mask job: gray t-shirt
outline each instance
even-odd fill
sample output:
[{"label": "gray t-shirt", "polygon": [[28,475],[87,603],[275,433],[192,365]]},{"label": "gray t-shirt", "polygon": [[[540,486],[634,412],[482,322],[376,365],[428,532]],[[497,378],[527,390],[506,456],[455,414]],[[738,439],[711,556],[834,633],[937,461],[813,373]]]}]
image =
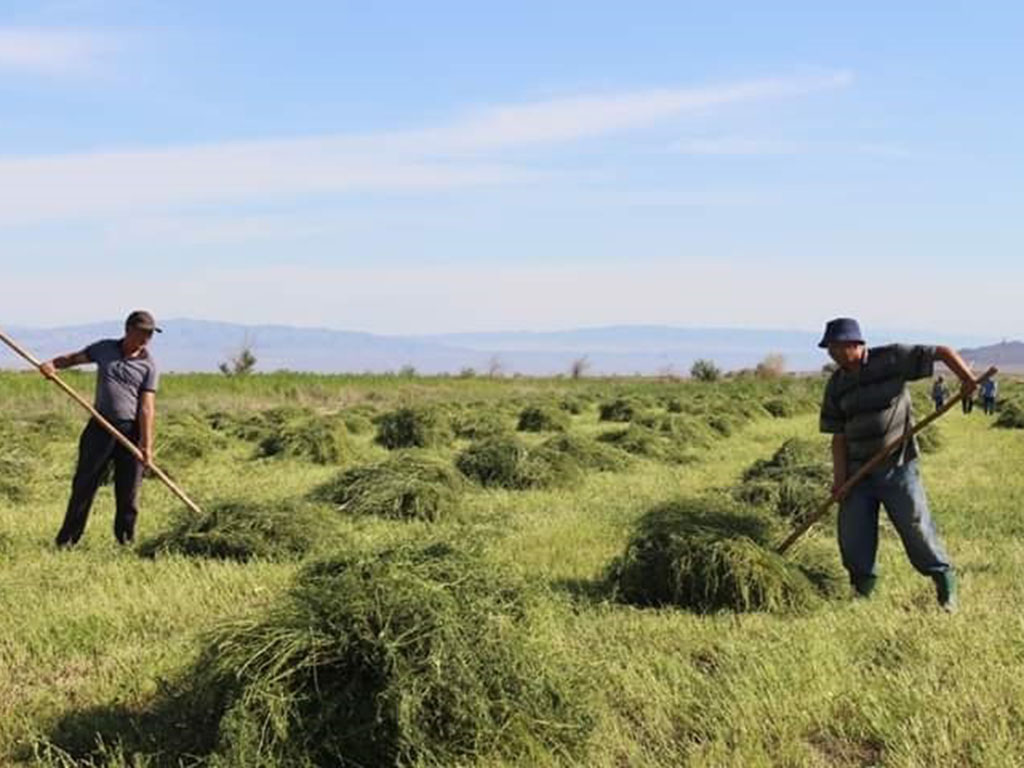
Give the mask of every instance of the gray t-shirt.
[{"label": "gray t-shirt", "polygon": [[157,392],[159,378],[155,362],[146,349],[138,358],[124,358],[119,340],[105,339],[88,346],[84,351],[88,358],[98,366],[98,372],[95,405],[100,414],[112,421],[136,421],[141,393],[145,391]]},{"label": "gray t-shirt", "polygon": [[[820,430],[825,433],[844,434],[847,439],[848,472],[852,474],[887,444],[911,429],[913,424],[911,398],[906,386],[907,381],[931,377],[937,348],[930,346],[890,345],[867,350],[867,358],[856,372],[848,372],[840,368],[831,377],[826,387],[820,415]],[[886,462],[879,469],[900,465],[919,456],[915,439],[911,439]]]}]

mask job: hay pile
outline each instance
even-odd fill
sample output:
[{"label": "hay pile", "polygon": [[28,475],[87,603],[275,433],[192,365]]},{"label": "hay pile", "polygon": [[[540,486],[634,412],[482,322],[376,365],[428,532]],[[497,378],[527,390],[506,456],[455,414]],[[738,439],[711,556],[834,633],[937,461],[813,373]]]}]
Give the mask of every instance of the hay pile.
[{"label": "hay pile", "polygon": [[180,473],[199,460],[207,457],[215,451],[227,447],[228,439],[210,424],[209,420],[198,413],[183,412],[171,414],[159,423],[156,435],[155,454],[157,463],[172,475]]},{"label": "hay pile", "polygon": [[733,491],[738,500],[770,509],[780,517],[789,519],[797,525],[829,496],[832,480],[832,471],[830,450],[826,441],[797,438],[792,438],[784,442],[770,459],[758,460],[745,471],[741,482]]},{"label": "hay pile", "polygon": [[543,451],[560,453],[569,456],[585,469],[601,471],[618,471],[626,469],[633,463],[629,454],[609,445],[603,444],[593,438],[569,433],[565,433],[550,438],[542,443],[540,447]]},{"label": "hay pile", "polygon": [[453,418],[452,423],[455,436],[459,438],[473,440],[504,433],[511,431],[512,423],[511,418],[499,412],[490,410],[468,410],[457,414]]},{"label": "hay pile", "polygon": [[0,433],[0,497],[12,502],[17,503],[28,501],[32,496],[32,491],[38,476],[40,468],[40,463],[34,454],[17,445],[3,443],[4,435]]},{"label": "hay pile", "polygon": [[599,409],[599,420],[604,421],[627,422],[631,421],[639,414],[645,411],[644,403],[634,398],[620,397],[611,401],[600,404]]},{"label": "hay pile", "polygon": [[592,722],[579,705],[581,680],[568,668],[553,642],[546,642],[538,606],[543,594],[510,572],[504,572],[444,545],[405,546],[387,551],[338,556],[306,567],[287,596],[262,619],[236,621],[218,629],[192,673],[193,689],[207,692],[206,710],[220,723],[216,758],[226,765],[467,765],[485,759],[518,764],[538,748],[570,759],[589,731]]},{"label": "hay pile", "polygon": [[627,428],[605,432],[599,435],[597,440],[611,445],[630,454],[670,463],[687,463],[693,459],[694,455],[686,450],[685,446],[676,443],[669,437],[648,427],[631,423]]},{"label": "hay pile", "polygon": [[173,553],[191,556],[246,561],[254,559],[283,560],[298,558],[310,552],[316,544],[335,531],[335,521],[330,513],[309,505],[292,502],[262,503],[236,501],[216,504],[205,509],[202,517],[187,510],[180,512],[169,529],[143,542],[138,549],[140,554],[147,557]]},{"label": "hay pile", "polygon": [[945,445],[945,436],[937,422],[918,432],[915,438],[922,453],[926,453],[930,454],[938,451]]},{"label": "hay pile", "polygon": [[1024,429],[1024,404],[1017,400],[1007,400],[1000,403],[998,415],[994,423],[995,427],[1010,429]]},{"label": "hay pile", "polygon": [[569,427],[571,422],[567,412],[554,407],[539,405],[525,407],[520,413],[517,428],[520,431],[534,432],[551,431],[565,432]]},{"label": "hay pile", "polygon": [[256,451],[257,457],[284,457],[300,459],[323,465],[341,464],[352,457],[354,449],[343,420],[337,416],[320,416],[303,414],[290,418],[264,422],[264,430]]},{"label": "hay pile", "polygon": [[442,447],[451,443],[453,435],[450,415],[437,408],[429,407],[406,407],[382,415],[377,418],[377,443],[389,449]]},{"label": "hay pile", "polygon": [[785,557],[776,554],[773,549],[783,537],[772,521],[725,498],[712,497],[677,501],[652,510],[639,523],[624,552],[607,569],[608,584],[619,600],[642,606],[678,606],[702,613],[724,610],[741,611],[802,611],[815,607],[823,598],[839,595],[845,582],[833,556],[813,547],[808,541]]},{"label": "hay pile", "polygon": [[464,475],[486,487],[497,487],[516,490],[537,488],[568,487],[578,482],[582,477],[581,466],[571,455],[543,446],[529,448],[514,435],[505,434],[490,437],[475,441],[456,457],[456,466]]},{"label": "hay pile", "polygon": [[340,506],[341,511],[359,515],[374,515],[391,518],[437,521],[449,516],[457,510],[466,483],[449,463],[432,455],[411,451],[398,453],[381,462],[346,470],[316,492],[317,496]]},{"label": "hay pile", "polygon": [[776,418],[786,418],[794,416],[798,414],[798,408],[792,399],[780,396],[765,399],[762,404],[763,408],[772,416]]}]

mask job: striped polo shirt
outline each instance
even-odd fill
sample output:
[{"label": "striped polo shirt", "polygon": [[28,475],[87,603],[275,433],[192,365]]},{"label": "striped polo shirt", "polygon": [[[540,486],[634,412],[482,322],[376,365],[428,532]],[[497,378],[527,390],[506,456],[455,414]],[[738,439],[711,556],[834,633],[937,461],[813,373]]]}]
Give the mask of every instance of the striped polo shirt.
[{"label": "striped polo shirt", "polygon": [[[932,376],[936,351],[935,346],[912,346],[896,344],[868,349],[860,367],[851,373],[840,368],[833,373],[826,386],[820,416],[820,430],[825,433],[846,435],[847,440],[848,474],[854,473],[885,445],[903,434],[913,426],[912,405],[906,382]],[[916,439],[911,439],[878,469],[883,470],[906,463],[919,455]]]}]

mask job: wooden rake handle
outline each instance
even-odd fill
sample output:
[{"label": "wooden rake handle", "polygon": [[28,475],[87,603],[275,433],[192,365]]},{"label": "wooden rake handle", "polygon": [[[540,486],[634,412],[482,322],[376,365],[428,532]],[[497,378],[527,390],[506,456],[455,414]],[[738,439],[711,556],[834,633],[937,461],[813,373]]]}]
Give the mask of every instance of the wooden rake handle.
[{"label": "wooden rake handle", "polygon": [[[833,504],[843,499],[855,485],[875,469],[902,445],[942,416],[960,401],[961,397],[951,397],[949,401],[906,432],[886,445],[852,476],[845,481],[816,511],[805,519],[778,547],[776,551],[783,555],[803,534],[827,513]],[[974,381],[976,385],[995,375],[999,370],[993,365]]]},{"label": "wooden rake handle", "polygon": [[[140,462],[145,463],[144,457],[139,448],[118,430],[93,407],[89,402],[57,376],[53,375],[47,377],[68,395],[91,414],[93,418]],[[197,514],[202,514],[200,507],[188,497],[182,489],[162,470],[154,464],[150,463],[148,467],[184,504]],[[21,357],[41,372],[43,364],[0,329],[0,340]]]}]

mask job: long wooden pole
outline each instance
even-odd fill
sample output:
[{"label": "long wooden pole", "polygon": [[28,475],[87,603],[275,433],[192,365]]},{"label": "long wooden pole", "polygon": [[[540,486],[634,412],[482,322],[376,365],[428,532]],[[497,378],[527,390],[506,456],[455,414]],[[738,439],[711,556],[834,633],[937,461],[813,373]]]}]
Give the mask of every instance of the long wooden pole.
[{"label": "long wooden pole", "polygon": [[[139,448],[118,430],[93,407],[88,401],[56,375],[47,377],[68,395],[91,414],[91,416],[139,461],[144,463],[145,459]],[[200,507],[162,470],[153,463],[148,463],[148,468],[188,507],[197,514],[202,514]],[[41,371],[42,363],[0,329],[0,340],[26,361]]]},{"label": "long wooden pole", "polygon": [[[886,445],[827,499],[814,513],[806,518],[777,548],[778,554],[783,554],[811,527],[827,513],[833,504],[843,499],[855,485],[876,468],[902,445],[946,413],[960,401],[960,397],[952,397],[949,401],[906,432]],[[995,375],[999,370],[993,365],[975,381],[979,384]]]}]

